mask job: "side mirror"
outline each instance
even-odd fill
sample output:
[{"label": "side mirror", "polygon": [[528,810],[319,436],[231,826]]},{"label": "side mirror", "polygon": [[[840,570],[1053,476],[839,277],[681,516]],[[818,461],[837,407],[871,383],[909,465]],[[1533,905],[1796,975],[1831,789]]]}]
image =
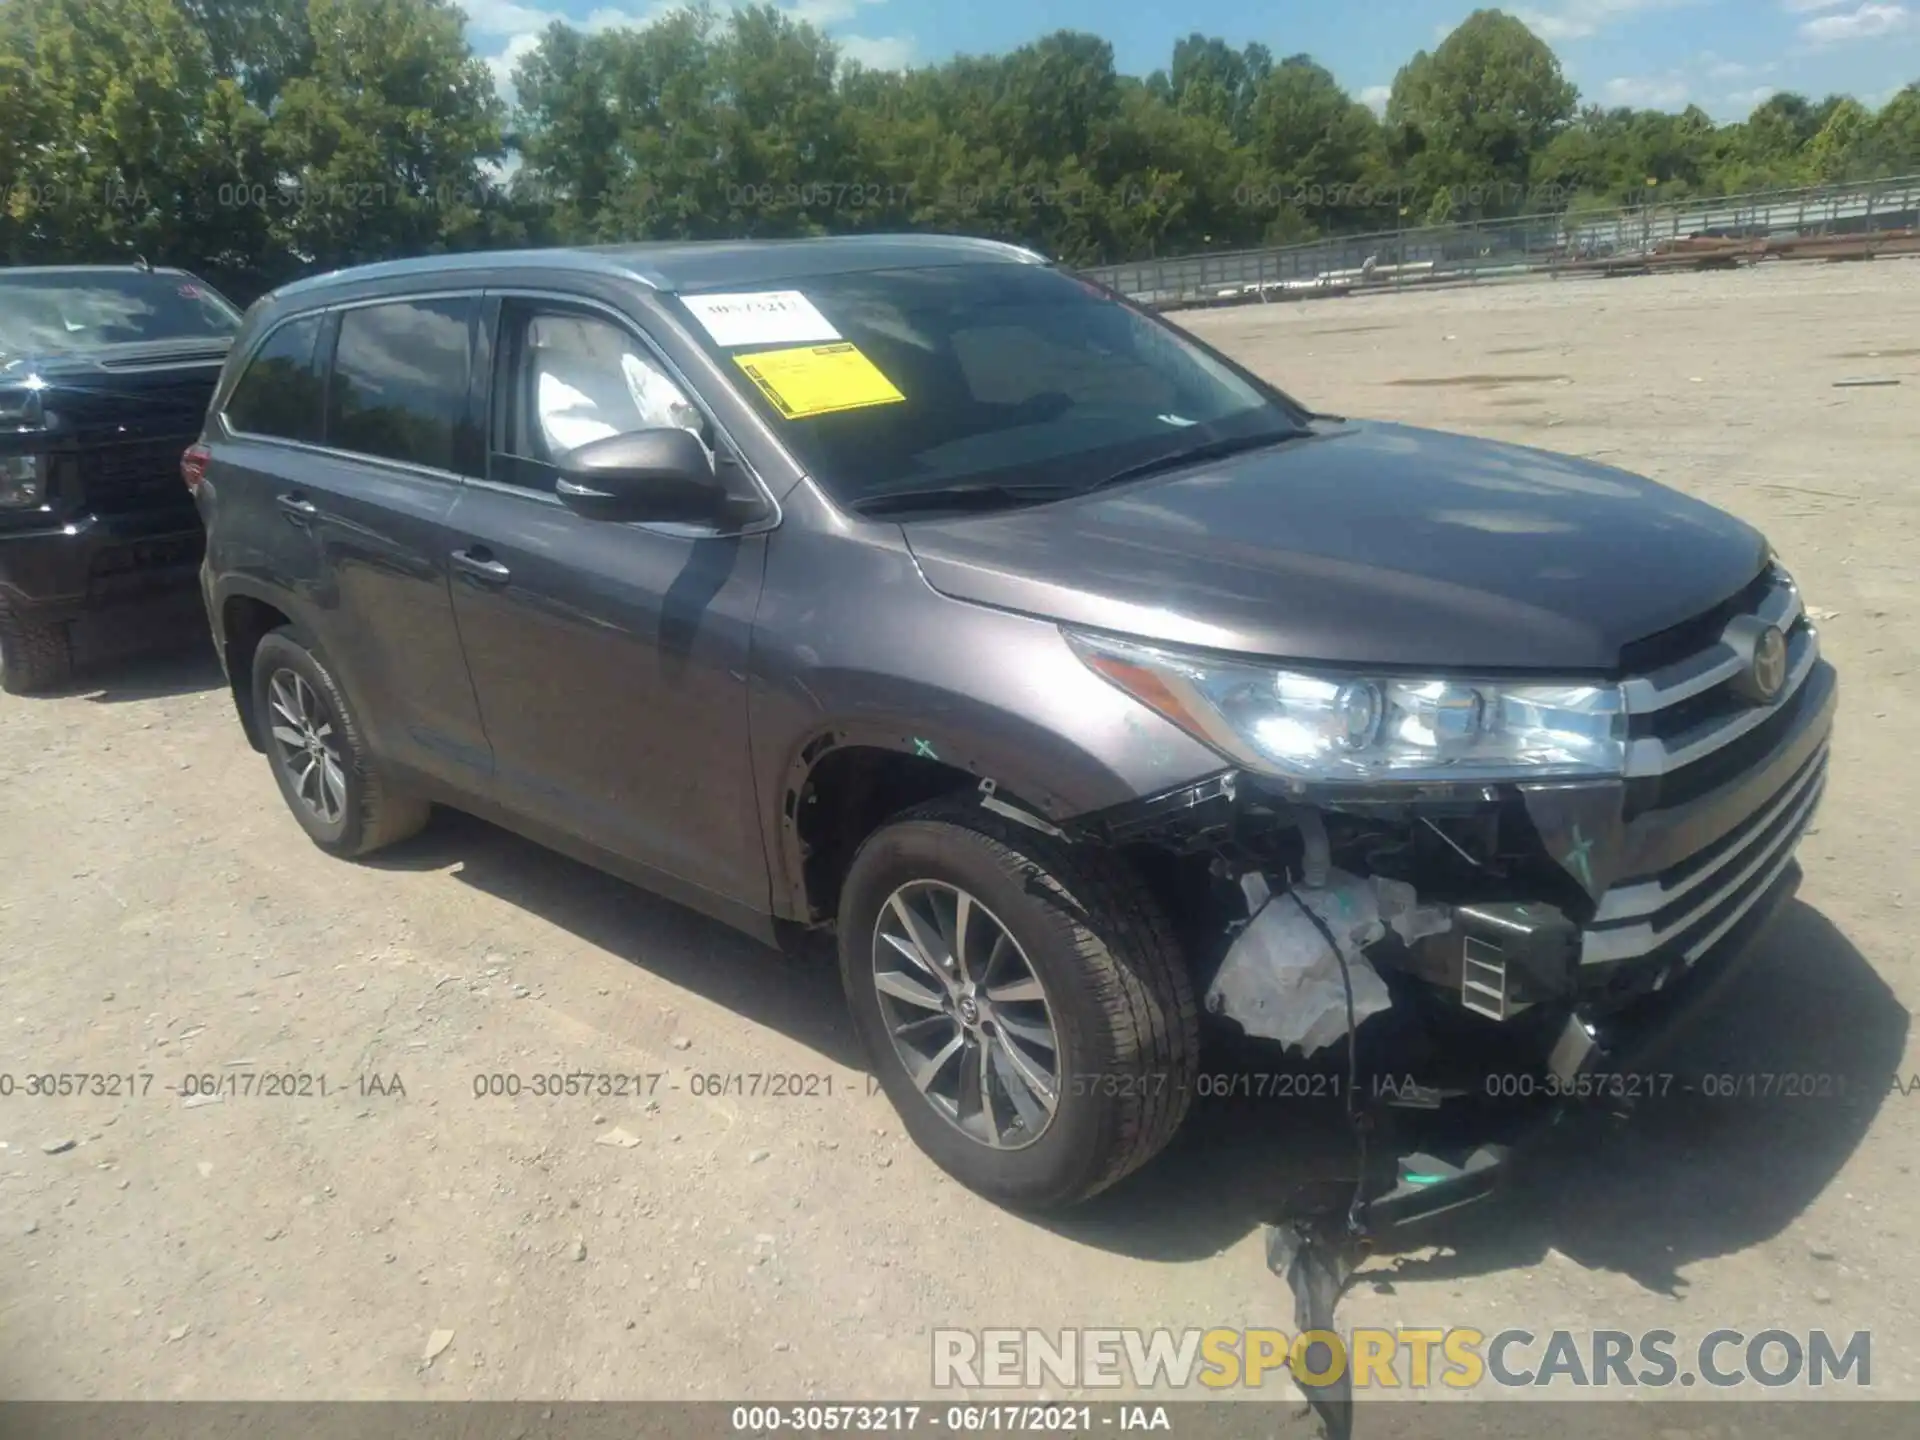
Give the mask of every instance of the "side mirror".
[{"label": "side mirror", "polygon": [[659,427],[610,436],[573,448],[558,459],[557,497],[582,517],[617,522],[641,522],[716,523],[731,511],[730,498],[715,473],[713,459],[697,435],[680,427]]}]

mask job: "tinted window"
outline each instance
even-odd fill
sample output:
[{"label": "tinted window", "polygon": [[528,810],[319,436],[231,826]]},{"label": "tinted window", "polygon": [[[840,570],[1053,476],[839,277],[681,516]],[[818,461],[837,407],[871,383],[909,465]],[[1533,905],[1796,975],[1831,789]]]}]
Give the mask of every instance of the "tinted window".
[{"label": "tinted window", "polygon": [[469,326],[476,302],[470,298],[389,303],[342,311],[329,386],[327,444],[363,454],[452,470],[469,454],[463,433],[468,401]]},{"label": "tinted window", "polygon": [[280,325],[264,342],[237,383],[226,408],[226,419],[238,431],[293,440],[318,442],[322,434],[322,386],[314,359],[322,319],[314,315]]},{"label": "tinted window", "polygon": [[241,318],[228,303],[190,275],[136,272],[51,271],[34,274],[0,272],[0,355],[82,351],[116,345],[154,342],[231,339]]},{"label": "tinted window", "polygon": [[[1075,487],[1200,444],[1290,434],[1301,421],[1274,392],[1249,381],[1173,328],[1052,267],[1000,263],[852,273],[809,278],[781,290],[797,290],[820,320],[788,296],[704,303],[699,295],[684,296],[693,329],[824,487],[846,505],[960,483]],[[717,340],[701,316],[724,308]],[[756,327],[772,338],[753,344]]]}]

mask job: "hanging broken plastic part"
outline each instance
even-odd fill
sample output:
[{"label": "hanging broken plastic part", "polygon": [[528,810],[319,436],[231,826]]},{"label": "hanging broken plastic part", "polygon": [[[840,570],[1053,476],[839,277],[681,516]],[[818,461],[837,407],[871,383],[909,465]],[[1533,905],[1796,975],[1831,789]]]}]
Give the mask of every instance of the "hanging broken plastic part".
[{"label": "hanging broken plastic part", "polygon": [[[1333,1335],[1336,1309],[1364,1252],[1364,1242],[1345,1213],[1295,1217],[1266,1227],[1266,1258],[1269,1271],[1286,1281],[1294,1296],[1294,1322],[1297,1334],[1319,1332]],[[1351,1440],[1353,1422],[1350,1366],[1342,1356],[1341,1363],[1301,1367],[1313,1373],[1336,1372],[1326,1385],[1312,1385],[1295,1380],[1321,1422],[1327,1440]]]}]

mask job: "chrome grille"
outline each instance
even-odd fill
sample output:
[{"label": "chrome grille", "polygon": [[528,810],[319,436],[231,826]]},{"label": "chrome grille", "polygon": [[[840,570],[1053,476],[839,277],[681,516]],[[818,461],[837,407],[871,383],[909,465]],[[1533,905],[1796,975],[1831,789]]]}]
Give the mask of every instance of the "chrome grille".
[{"label": "chrome grille", "polygon": [[88,505],[97,515],[120,515],[159,508],[186,511],[192,506],[180,469],[180,457],[194,436],[159,439],[141,439],[91,447],[80,454],[79,465]]},{"label": "chrome grille", "polygon": [[1622,687],[1624,705],[1634,731],[1651,730],[1630,740],[1625,768],[1628,778],[1667,775],[1728,745],[1764,723],[1792,700],[1818,660],[1818,636],[1792,583],[1776,572],[1775,583],[1754,612],[1761,620],[1787,633],[1789,673],[1780,696],[1771,705],[1755,706],[1734,695],[1729,686],[1742,671],[1745,660],[1730,642],[1721,638],[1695,654],[1653,672],[1627,680]]},{"label": "chrome grille", "polygon": [[1601,964],[1636,958],[1678,943],[1689,964],[1717,942],[1784,871],[1825,790],[1828,751],[1824,745],[1778,792],[1729,834],[1658,876],[1608,889],[1583,939],[1582,963]]},{"label": "chrome grille", "polygon": [[[1819,659],[1819,637],[1791,580],[1775,569],[1758,601],[1727,619],[1728,630],[1754,617],[1781,630],[1787,638],[1787,675],[1780,692],[1770,704],[1755,704],[1736,688],[1748,661],[1728,632],[1694,653],[1624,681],[1621,690],[1631,729],[1626,768],[1629,787],[1668,795],[1667,804],[1698,789],[1693,780],[1712,788],[1731,779],[1730,766],[1742,773],[1762,758],[1744,756],[1757,743],[1771,753],[1774,743],[1755,733],[1775,719],[1790,723],[1796,700]],[[1665,952],[1691,963],[1720,941],[1784,871],[1822,796],[1828,765],[1824,743],[1789,779],[1732,830],[1659,874],[1618,881],[1602,896],[1583,937],[1582,964],[1605,965]]]}]

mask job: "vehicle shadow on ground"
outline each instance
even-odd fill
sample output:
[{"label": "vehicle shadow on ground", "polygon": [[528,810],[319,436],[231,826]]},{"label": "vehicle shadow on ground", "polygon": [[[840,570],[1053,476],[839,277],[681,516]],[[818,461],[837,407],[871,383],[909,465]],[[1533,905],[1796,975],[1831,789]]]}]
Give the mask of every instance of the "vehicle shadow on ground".
[{"label": "vehicle shadow on ground", "polygon": [[800,1043],[836,1064],[862,1073],[867,1068],[848,1016],[830,946],[811,945],[788,956],[703,915],[462,812],[439,809],[423,834],[360,861],[363,865],[402,870],[448,870],[453,878],[539,917],[649,973]]},{"label": "vehicle shadow on ground", "polygon": [[203,612],[198,607],[170,606],[134,616],[88,617],[73,628],[75,670],[72,678],[57,694],[104,704],[135,702],[204,692],[226,685]]},{"label": "vehicle shadow on ground", "polygon": [[[1718,1005],[1682,1034],[1659,1068],[1673,1076],[1665,1099],[1644,1104],[1625,1122],[1608,1126],[1598,1110],[1569,1118],[1523,1154],[1507,1186],[1488,1201],[1430,1221],[1410,1239],[1438,1251],[1430,1259],[1403,1255],[1361,1277],[1378,1285],[1440,1281],[1531,1266],[1554,1250],[1586,1267],[1618,1272],[1659,1293],[1679,1295],[1686,1265],[1742,1250],[1778,1235],[1833,1181],[1894,1089],[1906,1043],[1909,1015],[1853,945],[1819,912],[1797,901],[1784,907]],[[1174,1147],[1139,1176],[1050,1227],[1082,1242],[1145,1258],[1198,1261],[1230,1246],[1275,1216],[1290,1187],[1342,1171],[1354,1147],[1335,1104],[1238,1099],[1199,1105]],[[1728,1085],[1747,1076],[1754,1092],[1721,1099],[1701,1092]],[[1782,1094],[1788,1077],[1805,1077],[1797,1087],[1814,1094]]]}]

